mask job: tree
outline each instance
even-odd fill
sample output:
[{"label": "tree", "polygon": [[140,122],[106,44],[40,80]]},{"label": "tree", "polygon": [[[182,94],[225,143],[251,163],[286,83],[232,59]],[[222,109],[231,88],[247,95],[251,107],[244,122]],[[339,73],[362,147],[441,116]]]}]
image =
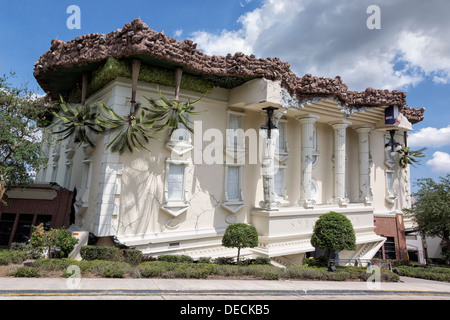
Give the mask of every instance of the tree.
[{"label": "tree", "polygon": [[72,236],[71,232],[63,227],[59,229],[51,229],[46,232],[42,223],[35,227],[30,240],[30,246],[37,252],[41,254],[45,248],[50,259],[50,253],[51,249],[55,247],[60,248],[60,257],[67,257],[74,248],[77,243],[78,243],[78,239]]},{"label": "tree", "polygon": [[327,256],[328,264],[330,267],[330,256],[332,251],[352,250],[356,250],[356,239],[354,230],[350,220],[342,214],[331,211],[331,212],[324,214],[316,221],[311,239],[311,243],[313,247],[326,250]]},{"label": "tree", "polygon": [[252,248],[258,246],[258,234],[256,229],[254,226],[243,223],[235,223],[228,226],[223,236],[222,241],[223,246],[230,248],[238,248],[237,261],[237,265],[239,262],[240,252],[241,248]]},{"label": "tree", "polygon": [[[444,177],[439,177],[440,182],[436,182],[430,178],[422,178],[417,180],[416,184],[420,189],[414,194],[415,200],[411,209],[404,209],[405,212],[412,214],[413,220],[417,223],[418,229],[420,232],[428,236],[437,237],[442,239],[446,247],[450,249],[450,174],[448,174]],[[450,250],[447,250],[446,256],[442,257],[448,261],[450,258]]]},{"label": "tree", "polygon": [[[33,174],[38,170],[40,165],[44,164],[41,147],[41,133],[38,126],[46,122],[48,115],[48,110],[47,105],[43,99],[36,100],[36,95],[31,92],[26,88],[13,88],[7,82],[9,77],[6,75],[0,76],[0,121],[1,125],[0,130],[0,201],[4,191],[12,186],[25,186],[32,183]],[[11,72],[11,76],[15,75]]]}]

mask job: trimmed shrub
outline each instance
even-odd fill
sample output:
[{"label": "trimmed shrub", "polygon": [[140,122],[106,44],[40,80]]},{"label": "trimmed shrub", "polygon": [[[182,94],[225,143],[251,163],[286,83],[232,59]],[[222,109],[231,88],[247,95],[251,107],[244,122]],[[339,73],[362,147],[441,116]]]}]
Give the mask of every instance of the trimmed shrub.
[{"label": "trimmed shrub", "polygon": [[4,250],[0,251],[0,265],[7,265],[13,262],[12,261],[11,255],[10,255],[8,250]]},{"label": "trimmed shrub", "polygon": [[21,263],[29,258],[29,256],[28,252],[24,251],[10,250],[2,250],[4,251],[0,251],[0,265],[7,265],[13,263],[13,264],[17,264]]},{"label": "trimmed shrub", "polygon": [[154,278],[161,277],[164,272],[168,270],[169,265],[167,262],[159,261],[150,261],[152,262],[147,262],[141,263],[140,268],[140,273],[142,277],[149,278]]},{"label": "trimmed shrub", "polygon": [[219,257],[214,260],[215,265],[216,264],[221,265],[230,265],[234,264],[234,258],[232,257]]},{"label": "trimmed shrub", "polygon": [[32,263],[32,267],[34,267],[44,271],[63,271],[67,269],[70,265],[78,265],[81,263],[78,261],[73,259],[63,258],[61,259],[40,259],[36,260]]},{"label": "trimmed shrub", "polygon": [[202,263],[206,264],[205,263],[209,264],[212,263],[212,258],[210,257],[201,257],[198,259],[198,263]]},{"label": "trimmed shrub", "polygon": [[322,215],[316,222],[314,227],[313,234],[310,241],[313,247],[324,249],[327,253],[328,264],[329,263],[330,257],[332,251],[352,250],[356,250],[356,238],[352,223],[344,214],[331,211]]},{"label": "trimmed shrub", "polygon": [[142,260],[143,256],[142,252],[140,250],[132,249],[124,249],[123,251],[122,249],[123,260],[131,265],[136,266],[140,264]]},{"label": "trimmed shrub", "polygon": [[96,260],[115,261],[123,261],[135,266],[141,263],[143,256],[141,250],[131,249],[120,249],[116,247],[100,246],[89,246],[91,245],[81,247],[80,254],[83,260],[90,261]]},{"label": "trimmed shrub", "polygon": [[115,261],[111,261],[93,260],[94,261],[89,261],[88,266],[88,270],[91,274],[105,277],[110,278],[121,278],[128,272],[132,269],[128,263]]},{"label": "trimmed shrub", "polygon": [[193,263],[193,258],[189,256],[185,255],[161,255],[159,256],[158,257],[158,261],[162,261],[174,263]]},{"label": "trimmed shrub", "polygon": [[15,277],[31,278],[34,277],[40,277],[40,269],[28,266],[24,266],[15,270],[12,274]]},{"label": "trimmed shrub", "polygon": [[83,260],[90,261],[97,260],[116,261],[120,261],[122,258],[122,254],[120,249],[115,247],[103,246],[93,246],[89,245],[87,246],[83,246],[80,250],[80,254]]},{"label": "trimmed shrub", "polygon": [[439,281],[450,282],[450,268],[440,267],[423,267],[419,266],[415,267],[411,266],[400,266],[396,268],[399,269],[404,276],[419,278],[429,280]]},{"label": "trimmed shrub", "polygon": [[222,239],[222,246],[229,248],[238,248],[237,259],[237,264],[239,264],[240,254],[240,250],[243,248],[252,248],[258,246],[258,234],[256,228],[252,225],[247,224],[243,223],[234,223],[229,225],[226,229]]}]

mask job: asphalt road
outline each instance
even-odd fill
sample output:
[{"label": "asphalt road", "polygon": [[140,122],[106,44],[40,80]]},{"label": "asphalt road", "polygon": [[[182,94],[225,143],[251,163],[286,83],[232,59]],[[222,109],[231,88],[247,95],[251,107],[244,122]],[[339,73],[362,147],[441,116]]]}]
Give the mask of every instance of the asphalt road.
[{"label": "asphalt road", "polygon": [[0,300],[7,300],[142,300],[270,300],[393,300],[450,300],[450,283],[402,277],[400,283],[333,282],[321,281],[300,281],[284,280],[274,281],[252,280],[218,280],[178,279],[114,279],[80,278],[76,279],[44,278],[0,278]]}]

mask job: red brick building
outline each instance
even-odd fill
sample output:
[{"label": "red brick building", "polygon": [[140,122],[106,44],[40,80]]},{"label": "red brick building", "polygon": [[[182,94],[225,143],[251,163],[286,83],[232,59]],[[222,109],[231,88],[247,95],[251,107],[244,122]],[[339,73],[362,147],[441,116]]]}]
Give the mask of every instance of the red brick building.
[{"label": "red brick building", "polygon": [[407,260],[408,258],[406,242],[403,214],[401,213],[390,213],[386,214],[374,214],[375,234],[386,237],[387,239],[375,256],[375,258],[386,259],[396,259]]},{"label": "red brick building", "polygon": [[7,191],[2,199],[7,205],[0,203],[0,248],[7,248],[14,242],[26,242],[30,237],[33,230],[32,226],[38,225],[43,222],[46,227],[54,228],[69,227],[72,208],[73,192],[63,188],[56,184],[37,184],[25,189],[15,189]]}]

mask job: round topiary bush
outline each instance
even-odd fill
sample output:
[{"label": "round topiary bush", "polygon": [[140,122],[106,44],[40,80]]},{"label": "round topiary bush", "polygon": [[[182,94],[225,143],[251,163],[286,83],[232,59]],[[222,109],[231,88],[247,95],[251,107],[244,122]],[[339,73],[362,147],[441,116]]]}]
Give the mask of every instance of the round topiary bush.
[{"label": "round topiary bush", "polygon": [[252,248],[258,246],[258,234],[256,229],[254,226],[243,223],[235,223],[228,226],[226,230],[222,239],[223,246],[227,247],[238,248],[237,261],[239,265],[239,260],[240,252],[241,248]]},{"label": "round topiary bush", "polygon": [[356,239],[354,230],[350,220],[342,214],[331,211],[331,212],[324,214],[316,221],[311,241],[312,246],[326,250],[328,262],[332,250],[340,251],[345,250],[356,250]]}]

